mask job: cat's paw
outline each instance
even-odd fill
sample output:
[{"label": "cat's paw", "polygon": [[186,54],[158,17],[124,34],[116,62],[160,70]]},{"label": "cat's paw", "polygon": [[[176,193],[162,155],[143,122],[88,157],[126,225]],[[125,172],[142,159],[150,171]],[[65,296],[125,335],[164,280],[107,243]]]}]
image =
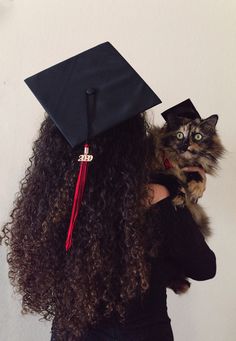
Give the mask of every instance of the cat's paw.
[{"label": "cat's paw", "polygon": [[197,203],[198,199],[202,197],[205,190],[205,183],[202,181],[197,181],[193,180],[189,182],[188,183],[188,194],[189,198],[192,203]]},{"label": "cat's paw", "polygon": [[184,207],[186,204],[186,192],[184,188],[181,188],[181,189],[178,193],[172,200],[173,205],[176,207]]}]

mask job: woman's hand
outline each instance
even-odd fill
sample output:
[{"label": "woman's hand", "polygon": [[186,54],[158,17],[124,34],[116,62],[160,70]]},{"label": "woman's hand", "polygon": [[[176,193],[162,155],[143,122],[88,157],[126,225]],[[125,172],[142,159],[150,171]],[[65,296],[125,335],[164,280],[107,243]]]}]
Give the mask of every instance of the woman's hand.
[{"label": "woman's hand", "polygon": [[203,168],[194,166],[188,166],[190,167],[186,167],[182,168],[183,171],[188,172],[198,172],[203,179],[203,180],[206,184],[206,174]]},{"label": "woman's hand", "polygon": [[200,197],[202,197],[203,194],[206,188],[206,174],[203,168],[194,166],[188,166],[190,167],[185,167],[181,170],[187,173],[187,190],[189,194],[191,202],[192,202],[196,203]]},{"label": "woman's hand", "polygon": [[165,186],[159,184],[153,183],[149,184],[148,183],[148,188],[151,189],[152,193],[151,195],[152,195],[151,205],[152,205],[164,199],[170,195],[169,191],[168,190]]}]

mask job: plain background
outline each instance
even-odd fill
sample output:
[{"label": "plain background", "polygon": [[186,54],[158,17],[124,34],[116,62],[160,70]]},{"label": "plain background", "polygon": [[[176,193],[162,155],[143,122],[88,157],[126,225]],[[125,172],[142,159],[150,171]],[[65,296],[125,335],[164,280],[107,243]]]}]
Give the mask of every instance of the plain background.
[{"label": "plain background", "polygon": [[[160,114],[164,109],[190,97],[203,117],[215,113],[219,113],[218,131],[228,151],[227,155],[221,163],[221,170],[216,178],[208,178],[207,187],[202,203],[211,218],[214,235],[208,243],[217,255],[217,274],[214,279],[201,282],[192,281],[192,287],[188,294],[180,297],[168,291],[168,311],[171,318],[176,341],[234,341],[236,333],[236,308],[235,289],[236,285],[235,260],[236,233],[235,226],[235,202],[236,188],[234,175],[236,170],[235,110],[236,104],[236,4],[235,0],[177,0],[173,1],[159,0],[68,0],[0,0],[0,118],[1,130],[0,134],[1,162],[0,177],[1,181],[0,224],[6,222],[14,198],[19,188],[19,181],[23,177],[31,152],[32,143],[38,133],[38,129],[43,118],[43,109],[25,85],[23,79],[41,70],[102,42],[110,41],[139,73],[161,98],[163,102],[150,112],[150,120],[153,116],[157,124],[163,124]],[[5,249],[1,246],[0,313],[0,339],[6,341],[35,341],[50,340],[50,322],[38,322],[39,316],[21,316],[20,311],[20,298],[14,295],[7,276],[7,264],[5,258]]]}]

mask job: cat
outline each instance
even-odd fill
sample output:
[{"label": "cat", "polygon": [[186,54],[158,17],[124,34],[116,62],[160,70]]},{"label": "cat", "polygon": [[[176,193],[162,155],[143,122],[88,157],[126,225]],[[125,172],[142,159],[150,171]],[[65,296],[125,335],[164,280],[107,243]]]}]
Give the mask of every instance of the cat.
[{"label": "cat", "polygon": [[[218,115],[212,115],[204,119],[200,118],[174,117],[174,119],[165,123],[163,127],[153,126],[152,131],[155,144],[155,156],[152,170],[156,177],[156,181],[164,185],[169,189],[170,193],[174,191],[174,195],[172,195],[172,200],[174,207],[183,206],[187,206],[205,238],[211,237],[212,233],[208,216],[200,204],[198,204],[198,199],[202,196],[205,189],[205,183],[199,172],[194,172],[188,173],[181,170],[182,167],[193,166],[202,167],[206,174],[215,175],[219,166],[219,161],[226,151],[222,143],[216,130],[216,126],[218,119]],[[190,286],[189,281],[183,277],[172,282],[168,287],[178,294],[186,292]]]}]

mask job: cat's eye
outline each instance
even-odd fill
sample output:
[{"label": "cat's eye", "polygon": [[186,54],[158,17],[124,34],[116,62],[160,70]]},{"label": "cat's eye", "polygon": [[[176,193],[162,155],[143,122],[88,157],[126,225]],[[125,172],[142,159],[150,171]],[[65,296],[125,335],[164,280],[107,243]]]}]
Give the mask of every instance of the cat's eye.
[{"label": "cat's eye", "polygon": [[178,138],[176,139],[182,140],[184,138],[184,134],[181,132],[177,132],[176,137]]},{"label": "cat's eye", "polygon": [[194,136],[194,138],[196,141],[200,141],[202,139],[202,135],[200,133],[196,133]]}]

